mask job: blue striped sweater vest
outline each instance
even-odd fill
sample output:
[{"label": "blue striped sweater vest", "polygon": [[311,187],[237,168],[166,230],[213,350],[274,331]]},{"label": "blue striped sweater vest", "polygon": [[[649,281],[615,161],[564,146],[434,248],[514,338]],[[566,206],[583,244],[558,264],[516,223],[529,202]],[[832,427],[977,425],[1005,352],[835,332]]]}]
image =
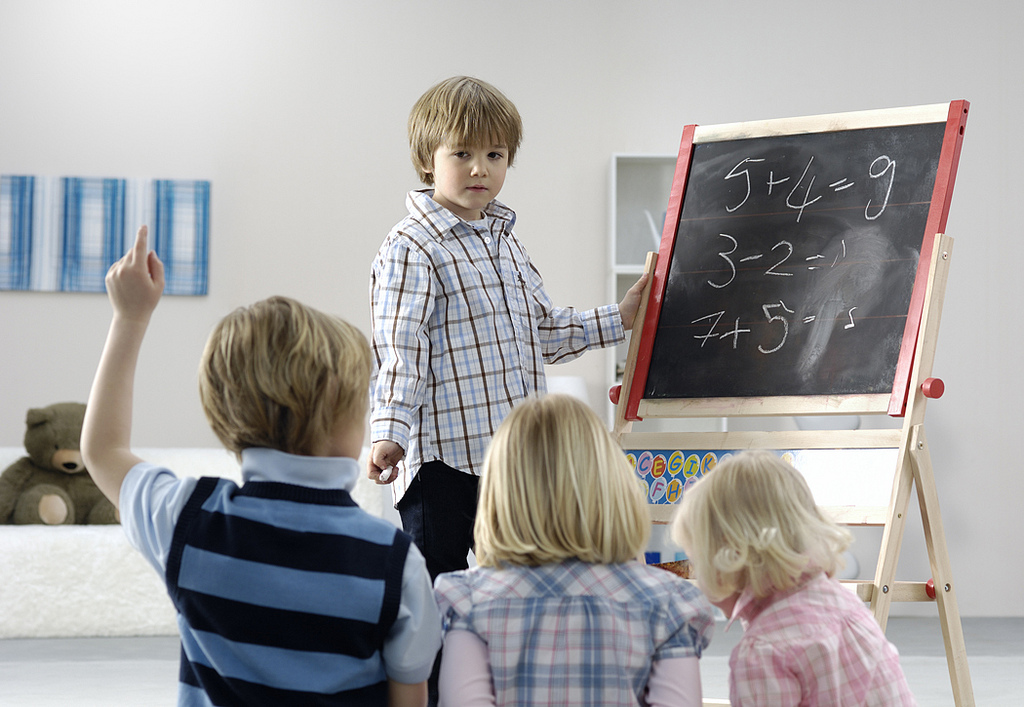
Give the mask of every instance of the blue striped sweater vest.
[{"label": "blue striped sweater vest", "polygon": [[387,703],[387,681],[380,652],[399,610],[403,570],[410,539],[390,523],[363,512],[345,491],[316,489],[273,482],[249,482],[240,487],[228,479],[202,478],[184,508],[175,529],[166,572],[167,587],[177,611],[182,643],[179,692],[180,704],[248,705],[382,705]]}]

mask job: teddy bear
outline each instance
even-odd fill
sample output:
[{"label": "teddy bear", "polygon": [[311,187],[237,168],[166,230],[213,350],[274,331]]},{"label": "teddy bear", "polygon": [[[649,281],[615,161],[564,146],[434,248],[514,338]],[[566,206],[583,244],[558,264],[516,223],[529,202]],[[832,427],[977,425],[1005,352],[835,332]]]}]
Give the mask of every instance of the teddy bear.
[{"label": "teddy bear", "polygon": [[27,410],[24,442],[28,455],[17,460],[0,474],[0,524],[112,524],[118,522],[117,510],[97,487],[85,468],[80,449],[80,439],[86,405],[70,402]]}]

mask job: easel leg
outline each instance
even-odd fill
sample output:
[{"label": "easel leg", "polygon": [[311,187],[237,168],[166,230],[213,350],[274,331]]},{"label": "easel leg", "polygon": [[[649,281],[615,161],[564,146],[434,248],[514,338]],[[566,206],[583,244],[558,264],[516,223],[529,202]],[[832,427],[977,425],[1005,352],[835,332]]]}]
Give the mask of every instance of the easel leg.
[{"label": "easel leg", "polygon": [[967,660],[966,650],[950,563],[940,514],[937,491],[923,425],[916,425],[911,439],[910,454],[920,507],[936,598],[954,699],[957,707],[971,707],[975,704]]},{"label": "easel leg", "polygon": [[900,455],[895,473],[892,497],[889,511],[890,515],[884,528],[879,557],[870,604],[873,615],[884,632],[886,628],[895,585],[895,577],[913,484],[913,473],[908,451],[909,439],[909,431],[905,428],[901,436]]}]

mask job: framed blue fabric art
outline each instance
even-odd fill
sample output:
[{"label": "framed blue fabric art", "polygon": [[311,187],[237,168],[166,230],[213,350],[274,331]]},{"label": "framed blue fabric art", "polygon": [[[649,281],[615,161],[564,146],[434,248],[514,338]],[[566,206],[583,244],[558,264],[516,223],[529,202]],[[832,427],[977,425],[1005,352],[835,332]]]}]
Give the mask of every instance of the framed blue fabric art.
[{"label": "framed blue fabric art", "polygon": [[105,273],[133,242],[138,225],[149,225],[150,243],[165,265],[166,295],[207,295],[208,273],[210,182],[201,180],[160,180],[72,177],[44,177],[4,175],[0,177],[0,290],[22,290],[79,292],[103,292]]}]

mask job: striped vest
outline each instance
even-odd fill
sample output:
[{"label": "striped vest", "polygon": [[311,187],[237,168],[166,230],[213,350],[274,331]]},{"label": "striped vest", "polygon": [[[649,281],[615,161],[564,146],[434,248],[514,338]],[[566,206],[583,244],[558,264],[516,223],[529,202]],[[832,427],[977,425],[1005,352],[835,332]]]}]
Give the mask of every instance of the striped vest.
[{"label": "striped vest", "polygon": [[325,490],[272,482],[249,482],[240,488],[228,479],[202,478],[184,508],[174,532],[166,573],[167,589],[176,608],[182,641],[179,704],[252,705],[381,705],[387,703],[387,681],[380,652],[399,610],[403,570],[410,539],[390,523],[361,511],[345,490]]}]

